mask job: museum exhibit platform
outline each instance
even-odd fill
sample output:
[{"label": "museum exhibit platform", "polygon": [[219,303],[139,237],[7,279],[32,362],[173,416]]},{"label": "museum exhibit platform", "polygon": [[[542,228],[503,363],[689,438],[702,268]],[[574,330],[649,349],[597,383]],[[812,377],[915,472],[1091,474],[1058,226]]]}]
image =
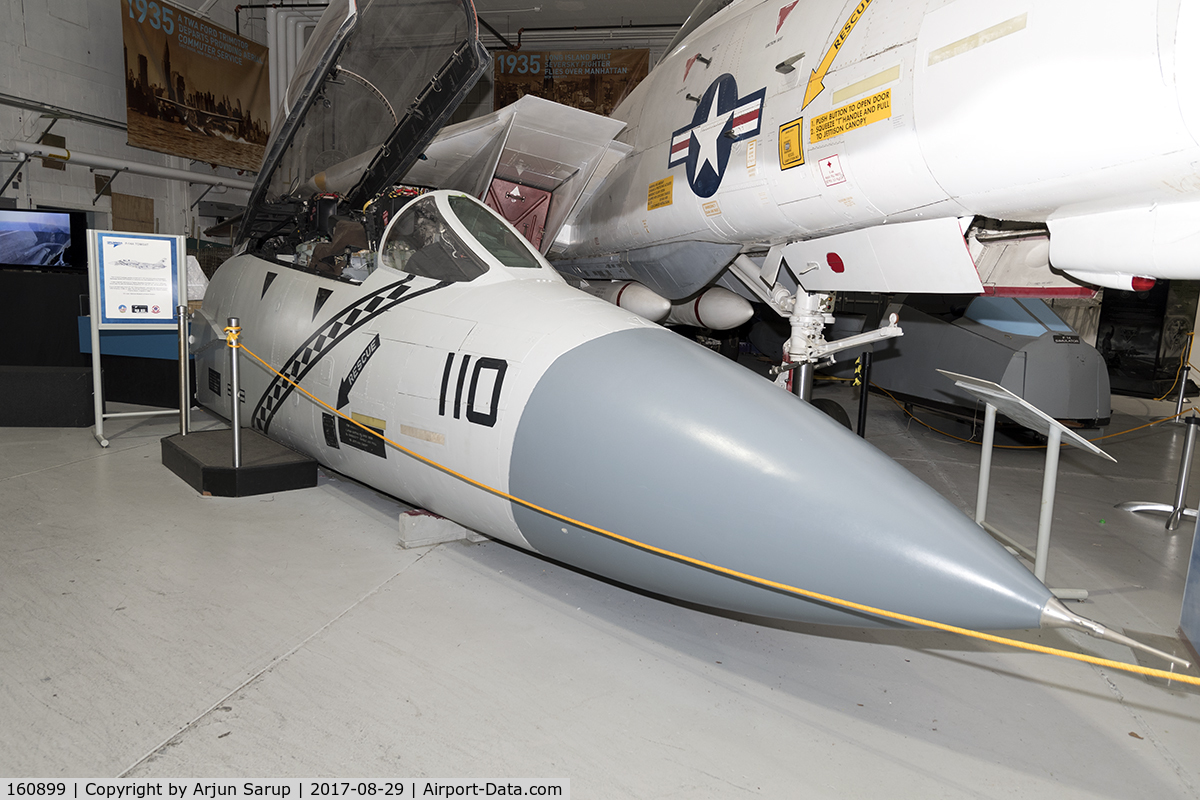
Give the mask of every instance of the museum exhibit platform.
[{"label": "museum exhibit platform", "polygon": [[241,431],[241,465],[234,468],[232,432],[229,428],[168,436],[161,440],[162,464],[202,494],[223,497],[244,497],[312,487],[317,485],[317,462],[252,430]]}]

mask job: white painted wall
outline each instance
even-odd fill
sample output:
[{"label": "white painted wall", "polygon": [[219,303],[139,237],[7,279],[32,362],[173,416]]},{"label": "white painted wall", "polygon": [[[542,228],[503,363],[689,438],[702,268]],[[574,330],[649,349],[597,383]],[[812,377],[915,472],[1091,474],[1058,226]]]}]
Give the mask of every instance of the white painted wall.
[{"label": "white painted wall", "polygon": [[[121,18],[126,0],[0,0],[0,93],[125,123],[125,94]],[[108,196],[93,202],[95,191],[93,174],[88,168],[69,164],[66,171],[50,170],[35,159],[22,169],[18,185],[6,188],[2,197],[15,199],[19,207],[51,206],[99,212],[96,227],[107,227],[111,206]],[[113,191],[154,199],[158,232],[193,235],[216,221],[199,217],[190,207],[206,187],[122,173],[113,184]],[[164,166],[213,172],[211,166],[128,146],[125,131],[63,118],[55,124],[51,133],[65,137],[69,149]],[[0,139],[36,141],[52,121],[38,112],[14,108],[0,100]],[[235,0],[218,0],[207,16],[211,22],[233,30]],[[241,34],[258,42],[266,41],[261,12],[254,20],[243,10]],[[247,192],[216,188],[205,199],[243,205]],[[0,161],[0,184],[17,165]],[[231,169],[220,168],[218,174],[254,179]],[[200,7],[201,0],[177,4],[191,12]]]}]

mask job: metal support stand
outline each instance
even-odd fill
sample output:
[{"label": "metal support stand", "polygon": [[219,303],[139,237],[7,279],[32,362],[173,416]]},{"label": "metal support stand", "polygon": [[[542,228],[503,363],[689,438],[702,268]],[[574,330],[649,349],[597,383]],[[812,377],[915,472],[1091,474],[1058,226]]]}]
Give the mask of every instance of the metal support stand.
[{"label": "metal support stand", "polygon": [[1182,371],[1182,379],[1180,383],[1179,395],[1177,400],[1174,423],[1179,424],[1183,422],[1181,418],[1186,392],[1186,386],[1188,381],[1190,369],[1190,364],[1184,364]]},{"label": "metal support stand", "polygon": [[190,432],[190,355],[188,343],[188,308],[185,304],[176,307],[178,318],[178,354],[180,435],[185,436]]},{"label": "metal support stand", "polygon": [[231,404],[230,418],[232,427],[233,455],[233,466],[236,470],[241,467],[241,458],[240,383],[238,349],[238,340],[241,330],[238,318],[230,317],[227,321],[226,333],[230,356]]},{"label": "metal support stand", "polygon": [[[975,519],[989,534],[1034,563],[1034,575],[1045,583],[1060,448],[1065,434],[1069,444],[1114,461],[1112,457],[1029,403],[998,384],[976,378],[938,370],[964,389],[986,403],[979,483]],[[1034,553],[985,521],[993,451],[995,422],[998,408],[1017,423],[1047,436],[1047,450],[1036,549]],[[1083,600],[1088,596],[1087,590],[1050,588],[1051,592],[1060,599]]]},{"label": "metal support stand", "polygon": [[13,171],[0,189],[0,193],[4,192],[24,167],[26,163],[26,158],[21,158]]},{"label": "metal support stand", "polygon": [[[1036,547],[1036,551],[1031,551],[1008,535],[985,521],[997,409],[989,402],[986,406],[978,493],[975,519],[989,534],[1034,563],[1034,574],[1040,581],[1045,582],[1050,541],[1061,439],[1061,429],[1050,426],[1047,432],[1048,438]],[[1051,592],[1061,600],[1086,600],[1089,592],[1082,589],[1051,588]]]},{"label": "metal support stand", "polygon": [[93,199],[92,204],[95,205],[101,196],[103,196],[105,191],[108,190],[117,177],[128,169],[127,167],[123,167],[116,170],[111,177],[109,177]]},{"label": "metal support stand", "polygon": [[872,359],[872,350],[866,350],[859,357],[860,370],[857,375],[860,387],[857,433],[861,438],[865,438]]},{"label": "metal support stand", "polygon": [[1118,504],[1116,508],[1133,512],[1145,512],[1164,513],[1169,515],[1165,528],[1170,531],[1176,530],[1184,516],[1195,519],[1198,515],[1198,510],[1187,508],[1185,499],[1190,475],[1190,470],[1200,418],[1196,416],[1188,416],[1182,420],[1187,426],[1184,446],[1180,462],[1174,501],[1172,505],[1153,502],[1129,501]]},{"label": "metal support stand", "polygon": [[206,196],[216,185],[209,185],[201,194],[191,205],[188,209],[194,209]]}]

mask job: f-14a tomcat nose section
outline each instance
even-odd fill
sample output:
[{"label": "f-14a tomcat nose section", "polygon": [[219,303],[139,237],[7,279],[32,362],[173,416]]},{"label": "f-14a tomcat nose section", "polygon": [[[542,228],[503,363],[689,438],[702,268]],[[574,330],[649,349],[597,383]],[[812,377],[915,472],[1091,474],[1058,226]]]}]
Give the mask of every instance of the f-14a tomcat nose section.
[{"label": "f-14a tomcat nose section", "polygon": [[[662,329],[634,329],[596,338],[560,356],[537,383],[515,433],[510,470],[511,492],[518,497],[648,545],[760,578],[948,624],[985,629],[1038,628],[1052,594],[986,533],[917,478],[811,406],[748,371]],[[879,619],[741,580],[607,538],[521,506],[514,506],[515,519],[527,540],[539,553],[636,587],[699,604],[766,617],[836,625],[875,625]]]}]

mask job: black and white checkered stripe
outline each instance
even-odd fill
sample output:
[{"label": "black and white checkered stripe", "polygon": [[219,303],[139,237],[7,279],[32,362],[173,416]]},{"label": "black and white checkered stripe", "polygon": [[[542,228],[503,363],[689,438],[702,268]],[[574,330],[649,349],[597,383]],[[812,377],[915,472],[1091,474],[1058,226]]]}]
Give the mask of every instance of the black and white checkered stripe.
[{"label": "black and white checkered stripe", "polygon": [[[417,291],[410,291],[413,277],[409,276],[362,297],[330,318],[305,340],[279,371],[293,381],[299,383],[324,355],[341,340],[372,319],[401,303],[448,286],[450,282],[441,282]],[[266,433],[276,413],[295,387],[276,374],[259,400],[252,417],[254,428]]]}]

